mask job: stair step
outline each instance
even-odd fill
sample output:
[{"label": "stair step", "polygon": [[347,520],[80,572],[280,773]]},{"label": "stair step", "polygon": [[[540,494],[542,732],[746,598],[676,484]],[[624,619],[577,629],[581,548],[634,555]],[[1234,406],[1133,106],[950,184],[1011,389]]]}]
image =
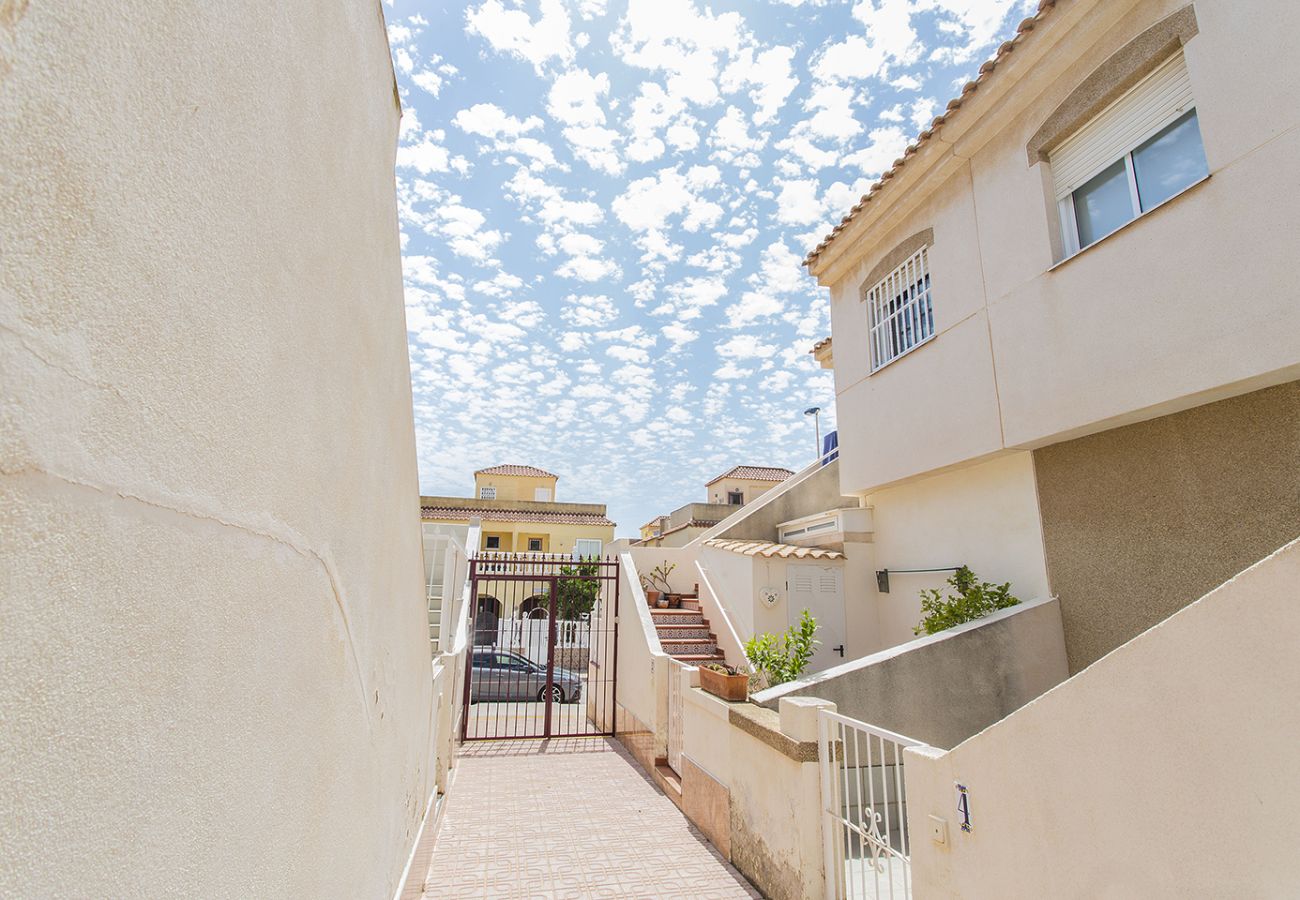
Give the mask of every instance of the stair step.
[{"label": "stair step", "polygon": [[665,624],[700,624],[705,621],[701,612],[697,610],[654,610],[652,614],[652,619],[656,625]]},{"label": "stair step", "polygon": [[725,663],[725,657],[720,653],[716,653],[711,655],[703,654],[674,654],[673,658],[681,662],[687,663],[698,666],[713,663]]},{"label": "stair step", "polygon": [[689,624],[657,625],[656,629],[661,641],[684,640],[688,639],[705,640],[716,642],[716,635],[712,633],[707,623]]}]

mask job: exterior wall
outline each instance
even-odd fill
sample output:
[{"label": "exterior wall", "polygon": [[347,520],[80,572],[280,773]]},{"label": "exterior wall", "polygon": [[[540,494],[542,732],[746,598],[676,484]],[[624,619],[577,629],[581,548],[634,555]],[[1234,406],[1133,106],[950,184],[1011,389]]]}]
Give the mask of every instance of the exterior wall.
[{"label": "exterior wall", "polygon": [[[1291,269],[1298,205],[1276,187],[1300,178],[1300,70],[1291,64],[1286,36],[1300,28],[1300,6],[1275,2],[1247,17],[1229,0],[1197,0],[1198,33],[1184,46],[1211,178],[1060,265],[1054,265],[1055,208],[1048,193],[1047,163],[1028,164],[1025,147],[1077,85],[1143,31],[1186,5],[1182,0],[1144,0],[1125,4],[1075,0],[1059,5],[942,130],[943,141],[915,156],[842,238],[842,257],[813,267],[831,290],[844,490],[856,494],[1013,448],[1032,448],[1249,392],[1300,377],[1300,310]],[[860,299],[868,271],[903,239],[929,227],[935,231],[930,255],[937,335],[930,343],[869,376],[866,311]],[[1001,98],[994,108],[981,107],[988,95]]]},{"label": "exterior wall", "polygon": [[1016,710],[1064,680],[1068,675],[1060,611],[1055,599],[1022,604],[966,624],[758,693],[753,700],[775,710],[783,697],[815,697],[833,701],[840,713],[940,748],[950,748]]},{"label": "exterior wall", "polygon": [[[906,774],[914,895],[921,900],[938,897],[1281,897],[1293,895],[1300,871],[1289,823],[1300,800],[1300,757],[1294,750],[1300,734],[1300,671],[1293,654],[1300,635],[1300,542],[1294,542],[1120,648],[1013,715],[947,752],[907,753]],[[967,785],[973,831],[960,832],[953,813],[954,781]],[[929,839],[931,815],[947,820],[947,844],[939,845]]]},{"label": "exterior wall", "polygon": [[493,475],[478,473],[475,477],[474,498],[480,498],[482,487],[494,487],[496,491],[495,499],[501,501],[537,501],[536,490],[540,488],[549,491],[549,496],[545,502],[553,502],[557,500],[556,490],[557,478],[549,477],[516,476],[506,475]]},{"label": "exterior wall", "polygon": [[[482,536],[479,549],[486,550],[488,537],[494,536],[500,539],[500,550],[506,552],[527,552],[529,537],[542,538],[544,552],[569,555],[575,550],[577,540],[600,540],[602,544],[602,556],[605,552],[605,546],[614,540],[615,527],[611,525],[580,525],[561,523],[496,521],[485,517],[482,521]],[[436,520],[424,520],[431,523]]]},{"label": "exterior wall", "polygon": [[[1023,601],[1049,596],[1049,591],[1031,454],[1022,452],[953,471],[945,472],[867,495],[863,501],[874,509],[874,567],[894,570],[969,565],[982,580],[999,583],[1010,581],[1013,594]],[[888,647],[914,638],[912,629],[920,619],[920,590],[931,588],[945,589],[949,573],[891,575],[889,594],[877,592],[873,570],[865,590],[877,609],[879,636],[876,648]],[[862,579],[854,583],[862,590]]]},{"label": "exterior wall", "polygon": [[748,504],[761,495],[781,483],[776,481],[733,478],[726,478],[707,486],[708,502],[712,504],[729,504],[728,493],[734,491],[742,493],[744,504]]},{"label": "exterior wall", "polygon": [[1161,620],[1300,532],[1300,382],[1294,382],[1179,413],[1048,447],[1034,452],[1048,566],[1053,590],[1060,597],[1072,672],[1077,671]]},{"label": "exterior wall", "polygon": [[0,409],[0,691],[0,809],[5,810],[0,896],[393,897],[434,786],[433,695],[416,500],[418,491],[393,177],[398,115],[381,11],[374,2],[274,7],[242,0],[172,10],[145,3],[5,4],[0,100],[0,368],[5,374]]},{"label": "exterior wall", "polygon": [[811,476],[775,497],[770,502],[755,506],[747,503],[750,508],[748,514],[722,528],[714,537],[736,540],[755,540],[776,541],[777,527],[781,523],[833,509],[858,506],[856,498],[842,496],[840,490],[838,458],[815,471]]}]

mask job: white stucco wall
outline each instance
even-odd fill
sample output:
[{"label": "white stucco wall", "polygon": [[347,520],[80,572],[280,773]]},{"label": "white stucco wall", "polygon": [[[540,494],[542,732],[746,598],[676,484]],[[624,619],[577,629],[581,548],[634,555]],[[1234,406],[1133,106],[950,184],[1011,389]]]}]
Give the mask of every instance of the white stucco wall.
[{"label": "white stucco wall", "polygon": [[[1052,252],[1055,211],[1044,163],[1028,164],[1027,146],[1037,131],[1080,83],[1149,27],[1188,4],[1186,0],[1139,0],[1129,3],[1059,2],[925,147],[902,168],[813,269],[830,289],[843,491],[858,495],[931,471],[983,458],[1004,448],[1032,448],[1300,378],[1300,313],[1292,270],[1300,209],[1284,188],[1300,178],[1300,81],[1287,43],[1300,26],[1300,5],[1273,2],[1250,9],[1226,0],[1199,0],[1194,5],[1199,31],[1184,48],[1211,178],[1058,266]],[[861,298],[869,272],[905,237],[932,227],[931,266],[936,337],[927,345],[869,375],[867,312]]]},{"label": "white stucco wall", "polygon": [[[1031,704],[949,751],[907,752],[906,773],[914,895],[919,900],[942,897],[1284,897],[1294,895],[1300,872],[1291,822],[1300,799],[1300,706],[1300,672],[1293,653],[1300,634],[1300,549],[1299,539],[1108,655]],[[954,781],[967,785],[973,831],[961,833],[955,816]],[[930,815],[948,820],[946,845],[930,841]]]},{"label": "white stucco wall", "polygon": [[0,27],[0,371],[0,722],[0,896],[392,897],[432,786],[430,661],[421,573],[418,497],[393,178],[398,115],[380,5],[161,4],[75,1],[9,5]]},{"label": "white stucco wall", "polygon": [[[1023,600],[1046,597],[1049,593],[1031,453],[1021,452],[909,482],[868,495],[865,502],[872,507],[875,526],[873,547],[876,567],[895,570],[967,565],[985,582],[1011,582],[1012,593]],[[912,629],[921,618],[920,590],[933,588],[949,591],[946,581],[953,573],[891,574],[889,594],[877,592],[873,571],[866,589],[875,599],[879,634],[875,650],[913,639]]]}]

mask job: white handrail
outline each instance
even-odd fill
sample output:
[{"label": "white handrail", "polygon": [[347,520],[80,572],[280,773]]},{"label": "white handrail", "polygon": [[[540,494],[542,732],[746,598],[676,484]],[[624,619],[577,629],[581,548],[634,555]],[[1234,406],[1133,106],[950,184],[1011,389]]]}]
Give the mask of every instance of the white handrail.
[{"label": "white handrail", "polygon": [[[468,576],[468,564],[466,576],[461,593],[460,607],[457,611],[457,621],[455,638],[452,647],[449,653],[454,655],[464,651],[469,644],[470,634],[470,623],[473,613],[473,582]],[[466,547],[477,547],[480,541],[481,529],[481,521],[476,519],[471,521],[466,540]]]}]

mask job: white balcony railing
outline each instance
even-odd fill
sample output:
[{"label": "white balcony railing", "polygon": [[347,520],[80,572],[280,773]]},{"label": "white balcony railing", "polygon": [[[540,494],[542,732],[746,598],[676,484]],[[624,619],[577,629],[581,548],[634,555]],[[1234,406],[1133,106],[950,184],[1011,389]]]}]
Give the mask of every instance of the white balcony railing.
[{"label": "white balcony railing", "polygon": [[911,897],[910,857],[904,784],[904,748],[923,743],[824,709],[819,711],[819,758],[825,846],[825,867],[828,896],[841,900],[864,898],[907,898]]}]

